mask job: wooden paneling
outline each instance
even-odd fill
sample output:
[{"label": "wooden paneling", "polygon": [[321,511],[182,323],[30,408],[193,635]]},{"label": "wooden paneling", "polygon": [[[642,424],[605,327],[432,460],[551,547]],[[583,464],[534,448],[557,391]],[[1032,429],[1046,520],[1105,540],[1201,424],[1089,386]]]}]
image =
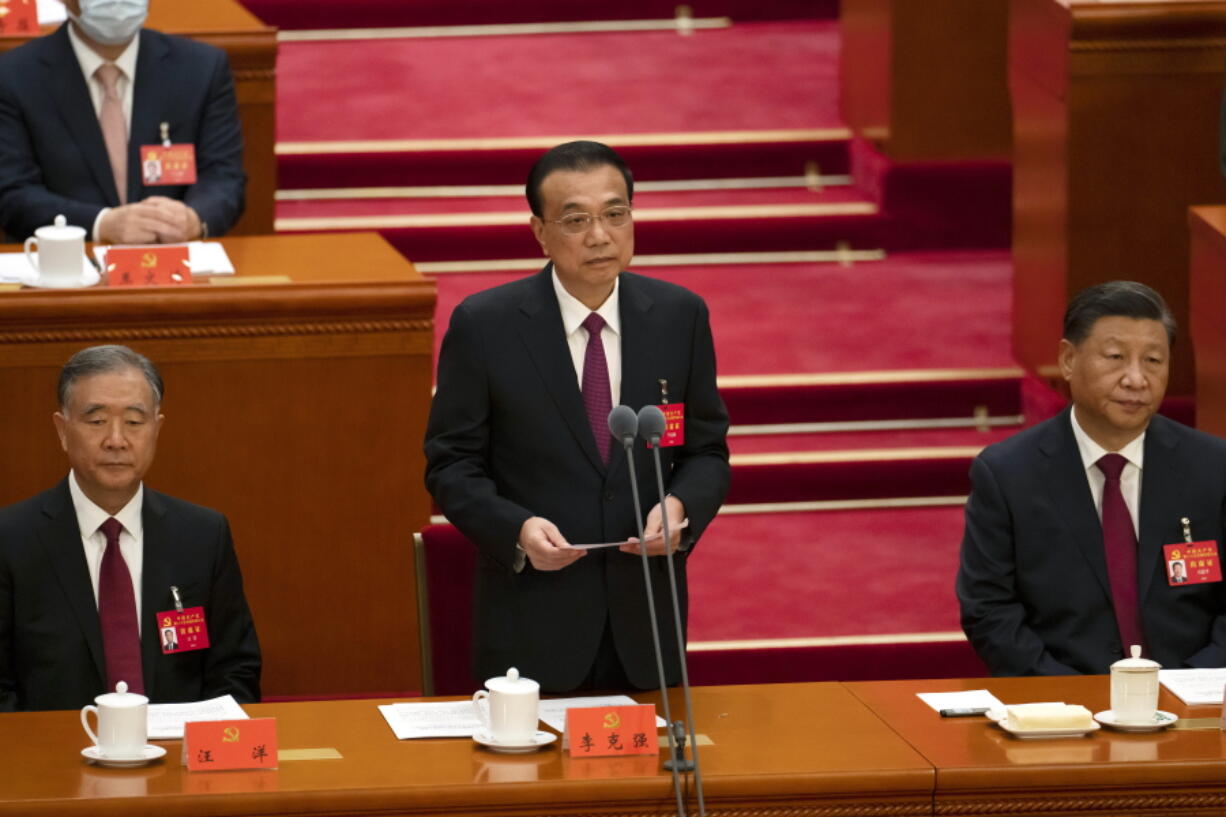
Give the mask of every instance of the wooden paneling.
[{"label": "wooden paneling", "polygon": [[0,292],[0,393],[10,396],[0,439],[8,464],[0,473],[0,504],[9,504],[51,486],[67,471],[50,423],[58,368],[74,351],[97,342],[127,343],[159,364],[167,384],[159,455],[146,479],[151,487],[225,512],[231,522],[265,657],[265,695],[388,694],[420,689],[410,536],[430,516],[421,445],[430,398],[434,286],[375,234],[231,238],[223,241],[242,278],[289,275],[293,283],[172,288]]},{"label": "wooden paneling", "polygon": [[[227,52],[233,72],[244,141],[244,168],[247,172],[246,207],[243,215],[229,235],[269,234],[273,232],[276,179],[275,143],[275,77],[277,46],[275,29],[264,25],[236,0],[151,0],[147,27],[206,42]],[[16,47],[24,41],[19,38],[0,38],[0,50]]]},{"label": "wooden paneling", "polygon": [[841,61],[841,101],[843,117],[859,136],[876,142],[890,158],[899,161],[971,158],[1007,158],[1011,143],[1011,112],[1006,80],[1007,0],[842,0],[840,10],[842,40]]},{"label": "wooden paneling", "polygon": [[[1062,316],[1068,298],[1087,286],[1117,278],[1143,281],[1163,293],[1182,328],[1189,322],[1186,209],[1193,204],[1226,202],[1226,184],[1219,171],[1219,116],[1226,65],[1226,3],[1215,0],[1150,0],[1146,2],[1092,2],[1088,0],[1012,0],[1010,30],[1010,82],[1014,112],[1014,351],[1019,360],[1038,371],[1054,366]],[[1191,395],[1194,383],[1193,351],[1184,330],[1173,352],[1170,394]]]},{"label": "wooden paneling", "polygon": [[1196,351],[1196,393],[1197,427],[1219,436],[1226,436],[1226,322],[1223,318],[1223,307],[1226,303],[1226,207],[1192,208],[1189,214],[1191,241],[1189,294],[1190,332],[1192,343]]}]

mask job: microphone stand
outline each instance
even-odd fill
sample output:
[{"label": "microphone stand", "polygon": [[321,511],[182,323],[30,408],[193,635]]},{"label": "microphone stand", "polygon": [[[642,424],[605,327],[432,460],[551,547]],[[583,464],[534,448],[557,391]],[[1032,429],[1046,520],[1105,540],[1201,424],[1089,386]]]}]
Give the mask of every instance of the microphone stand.
[{"label": "microphone stand", "polygon": [[[661,514],[667,569],[670,585],[680,668],[685,705],[686,723],[670,723],[670,736],[680,732],[681,741],[673,739],[669,742],[678,744],[672,758],[664,763],[666,767],[694,772],[699,817],[705,817],[705,806],[697,740],[695,732],[693,711],[678,594],[666,503],[666,496],[663,484],[659,442],[662,435],[653,429],[649,440],[653,454]],[[684,738],[687,730],[694,760],[685,759]],[[663,427],[663,413],[653,406],[660,415],[660,426]]]},{"label": "microphone stand", "polygon": [[[640,553],[651,625],[652,637],[659,679],[664,715],[667,724],[671,752],[676,744],[671,716],[670,705],[664,668],[653,590],[646,547],[642,544],[644,537],[644,524],[632,449],[637,427],[637,418],[631,410],[629,414],[634,421],[636,427],[619,436],[625,450],[630,475],[636,523],[640,544]],[[686,813],[679,770],[667,760],[663,763],[672,773],[673,785],[678,812],[678,817],[685,817]],[[610,426],[614,418],[611,413]]]}]

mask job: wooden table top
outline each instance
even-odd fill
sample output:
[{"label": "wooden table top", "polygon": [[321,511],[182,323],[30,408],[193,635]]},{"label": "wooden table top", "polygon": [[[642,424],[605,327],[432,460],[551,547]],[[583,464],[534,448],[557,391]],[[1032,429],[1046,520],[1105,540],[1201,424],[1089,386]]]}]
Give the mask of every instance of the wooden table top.
[{"label": "wooden table top", "polygon": [[[465,739],[397,741],[375,706],[386,701],[363,700],[252,705],[245,708],[251,716],[277,716],[280,749],[336,749],[341,760],[285,760],[276,771],[188,773],[180,767],[180,743],[166,741],[167,758],[143,769],[105,769],[86,764],[78,753],[88,742],[75,711],[0,715],[0,815],[174,815],[355,813],[416,814],[430,812],[498,813],[521,809],[520,814],[581,813],[613,806],[639,813],[665,813],[672,804],[671,776],[659,768],[660,757],[570,760],[556,744],[531,755],[496,755]],[[934,776],[929,764],[838,683],[761,686],[701,687],[693,691],[699,733],[714,742],[700,748],[707,802],[865,802],[857,813],[927,813]],[[658,700],[658,693],[635,696],[645,702]],[[681,704],[679,693],[673,700],[674,714]]]}]

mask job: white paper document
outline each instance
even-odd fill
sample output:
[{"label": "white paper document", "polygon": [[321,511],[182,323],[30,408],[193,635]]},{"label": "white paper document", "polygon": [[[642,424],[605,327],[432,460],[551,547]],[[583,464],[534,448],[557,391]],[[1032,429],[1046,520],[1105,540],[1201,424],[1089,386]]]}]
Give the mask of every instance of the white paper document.
[{"label": "white paper document", "polygon": [[[544,700],[540,702],[539,713],[541,721],[559,733],[565,733],[565,714],[567,709],[588,707],[634,705],[638,703],[628,696],[623,695],[599,696],[577,697]],[[656,722],[657,728],[663,728],[667,726],[666,721],[657,714]]]},{"label": "white paper document", "polygon": [[[618,547],[629,544],[629,540],[625,540],[616,542],[585,544],[572,544],[571,547],[578,549],[595,549],[613,547]],[[663,535],[662,531],[655,535],[647,537],[645,541],[648,545],[662,540]],[[679,526],[678,530],[685,530],[689,525],[689,521],[687,517]]]},{"label": "white paper document", "polygon": [[148,738],[152,740],[165,740],[182,739],[184,732],[184,724],[188,722],[245,719],[249,717],[230,694],[216,698],[198,702],[163,704],[149,704],[148,709]]},{"label": "white paper document", "polygon": [[985,689],[952,692],[928,693],[917,693],[918,697],[934,710],[938,712],[945,709],[971,709],[984,708],[991,709],[998,708],[1003,709],[1005,705]]},{"label": "white paper document", "polygon": [[[188,264],[193,276],[208,276],[235,275],[235,269],[227,254],[223,245],[218,242],[192,241],[187,243],[189,255]],[[100,268],[105,269],[105,259],[108,246],[96,245],[93,251]],[[152,247],[169,245],[146,245]],[[144,245],[130,245],[135,247]]]},{"label": "white paper document", "polygon": [[399,740],[426,738],[471,737],[483,727],[470,700],[453,702],[403,703],[377,706],[379,710],[396,736]]},{"label": "white paper document", "polygon": [[[0,283],[17,283],[31,285],[37,281],[39,272],[29,263],[23,251],[19,253],[0,253]],[[95,269],[92,265],[83,255],[83,277]]]},{"label": "white paper document", "polygon": [[1160,683],[1187,705],[1214,705],[1223,703],[1223,692],[1226,687],[1226,667],[1212,669],[1159,669],[1159,677]]}]

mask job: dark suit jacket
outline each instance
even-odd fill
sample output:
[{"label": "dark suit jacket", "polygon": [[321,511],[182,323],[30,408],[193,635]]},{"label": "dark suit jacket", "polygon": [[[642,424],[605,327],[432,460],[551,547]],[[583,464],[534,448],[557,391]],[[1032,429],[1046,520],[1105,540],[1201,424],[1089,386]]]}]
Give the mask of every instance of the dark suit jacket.
[{"label": "dark suit jacket", "polygon": [[[512,665],[550,691],[571,690],[586,680],[609,618],[618,653],[630,681],[639,688],[658,686],[640,557],[608,549],[594,551],[559,572],[513,571],[519,527],[532,515],[548,517],[572,543],[608,542],[638,535],[625,453],[616,443],[608,468],[601,462],[585,412],[551,279],[550,265],[539,274],[471,296],[455,309],[441,349],[437,387],[426,436],[427,486],[446,515],[480,549],[475,586],[474,670],[479,678],[502,674]],[[696,538],[721,505],[729,484],[726,411],[716,389],[714,354],[707,309],[700,298],[681,287],[625,272],[620,279],[622,362],[621,402],[635,409],[660,402],[660,379],[667,379],[671,400],[685,403],[685,445],[661,449],[667,490],[683,501]],[[670,683],[680,678],[665,561],[656,557],[650,567]],[[650,454],[638,443],[635,457],[644,515],[659,501]],[[677,558],[679,593],[684,607],[686,554]]]},{"label": "dark suit jacket", "polygon": [[[1066,409],[1058,416],[985,449],[971,466],[972,492],[966,508],[966,524],[957,583],[964,631],[990,670],[997,675],[1104,673],[1123,653],[1112,605],[1100,524]],[[1159,416],[1153,416],[1145,437],[1139,520],[1138,599],[1150,657],[1169,668],[1226,666],[1226,590],[1221,583],[1168,585],[1162,546],[1183,541],[1180,517],[1190,517],[1195,539],[1216,539],[1220,550],[1226,528],[1226,442]]]},{"label": "dark suit jacket", "polygon": [[[22,241],[38,227],[52,223],[57,214],[65,214],[68,223],[91,229],[101,208],[120,205],[103,137],[80,66],[72,49],[66,25],[0,56],[0,228],[13,240]],[[219,236],[231,228],[243,211],[246,176],[242,164],[242,139],[231,73],[225,53],[209,45],[145,29],[140,32],[128,152],[128,202],[133,202],[157,194],[187,202],[207,225],[209,236]],[[139,146],[160,143],[161,122],[169,122],[172,142],[195,144],[198,182],[190,186],[142,186]]]},{"label": "dark suit jacket", "polygon": [[[145,692],[153,703],[201,700],[228,693],[241,702],[259,701],[260,652],[228,526],[222,514],[146,489],[142,517],[144,542],[141,596],[141,637]],[[80,708],[105,690],[105,668],[99,619],[71,494],[66,479],[51,490],[0,511],[0,711]],[[185,608],[204,606],[210,648],[164,655],[155,614],[174,609],[170,585],[178,586]]]}]

